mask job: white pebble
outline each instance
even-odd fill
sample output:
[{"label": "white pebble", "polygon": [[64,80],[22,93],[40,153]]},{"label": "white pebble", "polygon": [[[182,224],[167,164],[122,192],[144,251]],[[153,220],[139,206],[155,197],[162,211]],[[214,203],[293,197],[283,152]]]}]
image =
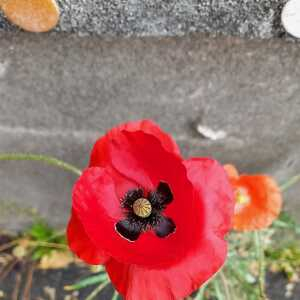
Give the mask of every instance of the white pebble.
[{"label": "white pebble", "polygon": [[297,38],[300,38],[300,0],[291,0],[286,3],[286,4],[283,9],[281,17],[282,23],[286,31],[291,35]]},{"label": "white pebble", "polygon": [[217,131],[210,128],[206,126],[204,126],[200,124],[197,125],[197,130],[199,134],[205,138],[215,141],[217,140],[224,139],[227,135],[225,131],[221,130],[217,130]]}]

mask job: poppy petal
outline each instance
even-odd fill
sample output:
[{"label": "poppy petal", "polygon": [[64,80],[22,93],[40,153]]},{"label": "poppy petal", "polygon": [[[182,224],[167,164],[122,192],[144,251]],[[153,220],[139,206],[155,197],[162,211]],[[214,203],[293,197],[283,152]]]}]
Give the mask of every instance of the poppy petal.
[{"label": "poppy petal", "polygon": [[102,264],[108,260],[108,256],[105,255],[102,251],[98,250],[89,238],[86,233],[82,225],[75,212],[72,212],[70,220],[67,229],[67,237],[69,246],[72,251],[81,259],[87,263],[93,265],[97,265]]},{"label": "poppy petal", "polygon": [[226,241],[212,235],[203,237],[203,241],[196,250],[183,260],[179,262],[171,267],[162,269],[151,269],[136,265],[123,264],[111,258],[105,265],[107,271],[112,282],[120,294],[127,300],[134,300],[138,299],[149,300],[156,299],[165,300],[182,299],[190,294],[197,289],[219,270],[225,262],[227,251]]},{"label": "poppy petal", "polygon": [[110,250],[115,249],[118,251],[116,239],[120,238],[115,229],[115,224],[124,217],[121,209],[120,200],[116,194],[114,182],[109,173],[105,169],[95,167],[93,168],[89,168],[84,171],[74,186],[72,200],[73,198],[73,211],[82,225],[84,230],[89,238],[96,248],[110,255]]},{"label": "poppy petal", "polygon": [[158,139],[161,143],[165,150],[171,152],[175,154],[180,155],[180,150],[177,144],[171,136],[162,130],[160,126],[153,122],[153,121],[145,119],[145,120],[136,121],[130,122],[124,124],[124,129],[131,132],[136,131],[142,131],[145,133],[152,135]]},{"label": "poppy petal", "polygon": [[185,161],[189,179],[203,196],[205,203],[204,207],[206,216],[205,225],[209,227],[217,234],[222,237],[230,230],[234,207],[234,201],[233,190],[226,173],[224,169],[216,160],[209,158],[193,158]]},{"label": "poppy petal", "polygon": [[125,219],[126,220],[119,221],[116,225],[116,229],[119,234],[126,239],[130,241],[136,241],[140,235],[141,231],[141,226],[137,225],[139,224],[134,224]]},{"label": "poppy petal", "polygon": [[160,216],[160,218],[159,222],[155,227],[155,232],[158,237],[163,238],[167,237],[169,235],[175,231],[176,227],[176,226],[172,220],[172,219],[162,216]]},{"label": "poppy petal", "polygon": [[166,133],[156,124],[150,120],[141,120],[139,121],[128,122],[115,127],[108,131],[106,135],[100,138],[95,144],[91,153],[90,163],[90,167],[95,166],[102,166],[110,164],[110,157],[107,146],[111,140],[117,136],[122,131],[132,132],[141,131],[157,138],[160,142],[165,150],[180,156],[180,152],[179,148],[176,143],[171,136]]},{"label": "poppy petal", "polygon": [[230,164],[226,164],[225,166],[224,164],[224,168],[228,175],[231,179],[238,179],[239,175],[238,171],[235,167],[235,166]]}]

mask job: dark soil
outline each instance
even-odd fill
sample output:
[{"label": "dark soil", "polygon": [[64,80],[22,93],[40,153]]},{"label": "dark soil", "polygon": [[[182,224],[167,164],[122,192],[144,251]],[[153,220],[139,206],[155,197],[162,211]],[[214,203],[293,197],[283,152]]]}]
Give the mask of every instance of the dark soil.
[{"label": "dark soil", "polygon": [[273,274],[268,274],[267,287],[267,292],[270,300],[282,300],[286,299],[291,300],[299,300],[300,298],[300,284],[298,283],[293,290],[293,292],[290,297],[285,297],[286,291],[287,280],[285,276],[284,275],[280,273],[275,273],[277,274],[271,273]]},{"label": "dark soil", "polygon": [[[85,299],[95,287],[90,288],[86,288],[78,292],[68,292],[64,291],[64,286],[72,284],[86,277],[91,275],[90,271],[86,268],[75,265],[71,265],[68,269],[40,271],[42,270],[35,270],[33,274],[32,284],[30,290],[30,298],[26,298],[26,282],[28,278],[28,271],[30,266],[28,264],[23,266],[19,265],[14,268],[14,269],[4,280],[0,282],[0,288],[4,293],[4,298],[0,298],[1,299],[13,300],[13,294],[16,289],[19,274],[22,274],[21,284],[19,292],[19,296],[15,299],[17,300],[78,300]],[[111,299],[112,293],[112,287],[108,287],[103,290],[100,296],[96,297],[96,299]]]}]

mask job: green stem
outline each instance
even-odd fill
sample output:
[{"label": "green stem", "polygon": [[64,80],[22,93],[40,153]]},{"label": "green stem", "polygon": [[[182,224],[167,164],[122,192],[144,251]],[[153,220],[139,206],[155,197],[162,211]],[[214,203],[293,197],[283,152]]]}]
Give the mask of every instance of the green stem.
[{"label": "green stem", "polygon": [[84,300],[91,300],[95,299],[98,294],[109,284],[109,281],[105,281],[107,282],[104,282],[97,287],[97,288],[92,291],[92,293]]},{"label": "green stem", "polygon": [[74,166],[61,160],[55,158],[50,156],[25,153],[3,153],[1,154],[0,155],[0,161],[39,161],[49,165],[55,166],[75,174],[79,176],[82,174],[81,170]]},{"label": "green stem", "polygon": [[87,287],[92,285],[104,283],[108,281],[106,272],[105,274],[100,274],[92,276],[85,278],[79,282],[72,285],[68,285],[63,288],[67,291],[79,290]]},{"label": "green stem", "polygon": [[195,300],[203,300],[204,298],[205,291],[207,287],[207,285],[203,285],[198,291],[194,299]]},{"label": "green stem", "polygon": [[221,291],[218,278],[215,278],[212,283],[216,294],[216,298],[219,300],[224,300],[224,298],[221,292]]},{"label": "green stem", "polygon": [[111,300],[117,300],[118,298],[118,292],[116,291],[115,290]]},{"label": "green stem", "polygon": [[259,295],[261,300],[266,300],[268,299],[265,292],[265,261],[264,248],[262,238],[260,231],[256,231],[254,232],[254,236],[256,251],[257,257],[259,264],[259,278],[258,276],[259,284]]},{"label": "green stem", "polygon": [[219,274],[222,284],[223,285],[225,294],[226,300],[232,300],[232,298],[230,294],[228,283],[226,277],[225,277],[223,269],[221,270],[220,270]]},{"label": "green stem", "polygon": [[287,190],[295,184],[300,181],[300,174],[296,175],[291,178],[281,185],[280,188],[282,192]]},{"label": "green stem", "polygon": [[66,245],[62,244],[54,243],[43,241],[31,241],[28,243],[32,246],[37,247],[52,248],[59,249],[67,250],[70,248]]}]

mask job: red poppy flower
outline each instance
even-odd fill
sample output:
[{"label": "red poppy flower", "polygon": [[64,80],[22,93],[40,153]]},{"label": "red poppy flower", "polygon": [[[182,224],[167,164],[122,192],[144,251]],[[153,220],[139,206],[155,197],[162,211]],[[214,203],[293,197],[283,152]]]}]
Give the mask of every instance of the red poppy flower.
[{"label": "red poppy flower", "polygon": [[282,204],[282,199],[279,187],[278,186],[274,179],[266,175],[247,175],[245,174],[239,175],[237,169],[232,165],[225,165],[224,167],[228,174],[235,193],[235,210],[233,220],[233,229],[241,231],[249,231],[263,229],[271,225],[273,221],[277,218],[281,210]]},{"label": "red poppy flower", "polygon": [[104,264],[112,282],[116,288],[127,300],[180,299],[188,295],[211,277],[223,264],[226,258],[227,245],[223,238],[231,226],[231,218],[233,211],[233,194],[225,171],[215,160],[207,158],[194,158],[183,161],[178,147],[169,135],[164,132],[152,121],[131,122],[114,128],[96,142],[91,155],[90,164],[74,186],[72,213],[67,232],[70,248],[82,259],[90,264]]}]

